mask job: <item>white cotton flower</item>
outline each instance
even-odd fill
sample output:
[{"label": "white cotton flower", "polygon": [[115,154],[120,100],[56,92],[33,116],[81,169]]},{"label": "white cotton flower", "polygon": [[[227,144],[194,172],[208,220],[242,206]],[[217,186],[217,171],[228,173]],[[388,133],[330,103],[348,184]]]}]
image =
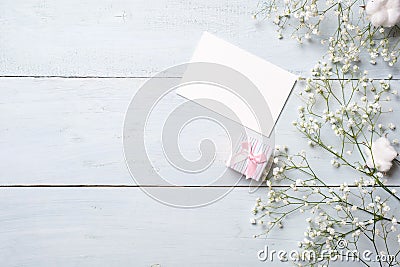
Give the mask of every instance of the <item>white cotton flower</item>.
[{"label": "white cotton flower", "polygon": [[381,26],[386,27],[391,27],[395,25],[400,22],[400,1],[396,0],[369,0],[366,6],[366,12],[373,25],[377,27]]},{"label": "white cotton flower", "polygon": [[366,153],[368,156],[367,162],[367,166],[371,168],[377,168],[378,171],[383,172],[387,172],[392,166],[392,160],[397,157],[397,153],[395,149],[391,145],[389,140],[385,137],[380,137],[372,143],[371,150],[366,149]]}]

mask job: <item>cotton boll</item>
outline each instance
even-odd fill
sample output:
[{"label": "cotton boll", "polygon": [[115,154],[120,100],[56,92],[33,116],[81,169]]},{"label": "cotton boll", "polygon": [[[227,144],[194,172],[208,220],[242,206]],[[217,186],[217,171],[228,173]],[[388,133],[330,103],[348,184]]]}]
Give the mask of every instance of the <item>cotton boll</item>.
[{"label": "cotton boll", "polygon": [[367,15],[371,15],[377,13],[381,10],[381,6],[383,2],[387,2],[386,1],[380,0],[370,0],[367,4],[365,8],[367,13]]},{"label": "cotton boll", "polygon": [[[397,157],[397,153],[395,149],[391,145],[389,140],[385,137],[379,137],[376,141],[372,143],[371,150],[366,149],[366,154],[368,155],[367,162],[367,166],[371,168],[375,168],[381,172],[385,172],[389,171],[392,166],[393,159]],[[372,150],[372,155],[370,154]]]},{"label": "cotton boll", "polygon": [[400,22],[400,0],[370,0],[367,4],[365,8],[367,14],[373,25],[377,27],[381,26],[386,27],[391,27],[395,25]]}]

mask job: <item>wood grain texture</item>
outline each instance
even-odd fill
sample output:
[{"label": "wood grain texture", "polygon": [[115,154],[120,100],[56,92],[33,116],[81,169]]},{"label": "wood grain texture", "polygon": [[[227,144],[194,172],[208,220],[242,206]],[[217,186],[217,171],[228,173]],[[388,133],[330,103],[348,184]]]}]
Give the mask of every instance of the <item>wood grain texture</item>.
[{"label": "wood grain texture", "polygon": [[[20,184],[117,184],[130,185],[135,184],[131,178],[125,164],[123,152],[122,131],[125,113],[132,97],[146,79],[62,79],[2,78],[0,84],[2,97],[0,101],[0,141],[2,148],[0,152],[0,184],[5,185]],[[351,182],[354,176],[353,172],[347,172],[342,169],[338,170],[330,166],[329,159],[325,159],[327,153],[317,150],[311,151],[306,142],[291,125],[291,121],[295,119],[298,106],[301,102],[295,94],[301,87],[297,87],[283,112],[276,129],[276,143],[287,144],[294,152],[303,149],[310,151],[311,160],[323,177],[333,185],[344,181]],[[172,92],[160,102],[150,118],[149,129],[146,133],[146,144],[150,158],[160,174],[176,178],[176,184],[185,185],[204,184],[193,181],[194,177],[176,171],[165,158],[160,137],[161,127],[169,112],[176,106],[180,105],[184,99]],[[221,136],[219,128],[205,120],[201,120],[182,131],[180,139],[182,154],[190,158],[199,157],[199,141],[203,138],[218,138],[214,142],[220,144],[228,141],[227,137]],[[225,162],[229,155],[223,147],[217,158],[215,168],[211,168],[205,175],[214,179],[225,169]],[[400,117],[395,117],[390,120],[400,126]],[[225,182],[221,185],[232,185],[237,181],[233,178],[231,182]],[[395,114],[400,111],[399,106],[393,105]],[[398,179],[391,179],[389,183],[398,184]],[[138,162],[136,168],[142,168],[142,163]],[[248,181],[243,181],[241,185],[249,185]],[[399,172],[396,168],[393,177]],[[394,86],[398,86],[399,82],[395,81]],[[395,133],[388,137],[395,138]]]},{"label": "wood grain texture", "polygon": [[[170,66],[188,61],[203,31],[208,31],[296,74],[306,74],[325,51],[318,43],[308,43],[301,46],[292,40],[278,41],[274,26],[269,21],[251,19],[257,8],[257,1],[228,0],[218,1],[155,0],[149,1],[133,0],[105,0],[101,1],[89,0],[54,1],[42,0],[31,0],[21,1],[5,0],[0,2],[0,76],[87,76],[128,77],[150,76]],[[368,64],[364,66],[370,70],[373,77],[386,77],[387,67],[383,63],[373,67]],[[324,31],[329,34],[332,29],[331,24],[326,24]],[[393,74],[397,74],[399,69],[394,69]]]},{"label": "wood grain texture", "polygon": [[[297,241],[303,239],[303,232],[307,226],[305,222],[306,214],[293,214],[284,223],[284,228],[272,231],[268,239],[262,238],[253,239],[253,235],[262,233],[264,227],[250,224],[251,213],[256,197],[266,195],[265,188],[254,194],[249,194],[246,189],[237,188],[223,199],[209,206],[197,209],[179,209],[162,205],[149,198],[139,188],[14,188],[13,190],[1,189],[0,222],[0,256],[2,260],[2,266],[12,267],[29,266],[138,266],[151,266],[155,264],[162,266],[286,266],[290,263],[282,263],[276,259],[272,262],[267,261],[263,262],[257,259],[257,252],[267,246],[271,250],[297,250]],[[359,249],[372,249],[368,241]],[[336,262],[331,266],[349,266],[344,262]],[[352,266],[362,266],[362,264],[351,262]]]},{"label": "wood grain texture", "polygon": [[[0,255],[3,266],[11,267],[22,266],[148,266],[155,264],[167,266],[265,266],[266,262],[260,262],[257,258],[257,252],[267,244],[275,249],[296,248],[295,238],[301,238],[302,232],[283,238],[279,237],[279,231],[268,240],[254,239],[253,235],[261,232],[262,228],[250,224],[251,210],[254,204],[255,196],[250,194],[244,189],[237,189],[224,199],[212,205],[199,209],[176,209],[162,205],[149,198],[139,188],[111,189],[80,188],[68,189],[34,189],[22,188],[10,190],[1,189],[0,221],[1,225],[0,233]],[[289,225],[297,224],[293,221]]]},{"label": "wood grain texture", "polygon": [[[154,266],[264,266],[268,263],[258,262],[256,253],[266,244],[274,249],[291,249],[296,247],[296,240],[302,239],[302,215],[292,217],[283,230],[274,232],[268,240],[252,239],[253,235],[261,232],[260,228],[249,224],[250,212],[256,197],[265,195],[265,187],[253,194],[248,193],[248,182],[244,181],[221,201],[199,209],[176,209],[158,203],[135,187],[124,162],[122,142],[122,129],[125,112],[131,98],[146,78],[172,65],[182,63],[189,59],[202,32],[206,30],[296,74],[305,74],[323,54],[324,49],[312,43],[301,46],[290,40],[278,41],[274,28],[269,22],[253,20],[251,16],[256,9],[257,1],[228,0],[215,1],[157,0],[148,1],[134,0],[75,0],[65,1],[43,0],[1,0],[0,6],[0,266],[12,267],[29,266]],[[286,144],[298,150],[309,149],[305,141],[297,135],[290,123],[295,117],[299,100],[294,93],[288,102],[277,126],[277,143]],[[332,184],[353,180],[353,174],[333,169],[323,153],[313,151],[312,161],[324,177]],[[157,131],[153,129],[149,147],[160,172],[170,174],[170,166],[163,162],[156,138]],[[197,140],[198,134],[194,128],[187,128],[184,155],[198,156]],[[380,62],[376,67],[366,66],[374,78],[386,77],[388,72],[393,72],[396,79],[399,68],[389,70]],[[153,119],[155,124],[163,118],[163,113],[181,101],[173,95],[165,98],[171,104],[163,105]],[[395,169],[389,184],[398,185],[399,169]],[[400,117],[396,115],[391,120],[400,126]],[[394,115],[400,113],[400,105],[396,102]],[[178,188],[159,188],[173,192]],[[400,86],[397,80],[393,87]]]}]

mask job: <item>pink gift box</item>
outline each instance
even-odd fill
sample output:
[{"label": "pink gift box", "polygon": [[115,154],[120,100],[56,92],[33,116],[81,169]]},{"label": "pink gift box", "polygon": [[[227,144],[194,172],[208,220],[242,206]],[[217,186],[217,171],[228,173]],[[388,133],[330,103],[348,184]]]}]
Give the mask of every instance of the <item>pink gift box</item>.
[{"label": "pink gift box", "polygon": [[242,135],[234,149],[231,157],[228,163],[228,167],[244,175],[245,175],[246,179],[253,179],[259,181],[266,177],[272,162],[272,154],[273,150],[270,145],[265,142],[261,139],[253,137],[249,137],[245,135]]}]

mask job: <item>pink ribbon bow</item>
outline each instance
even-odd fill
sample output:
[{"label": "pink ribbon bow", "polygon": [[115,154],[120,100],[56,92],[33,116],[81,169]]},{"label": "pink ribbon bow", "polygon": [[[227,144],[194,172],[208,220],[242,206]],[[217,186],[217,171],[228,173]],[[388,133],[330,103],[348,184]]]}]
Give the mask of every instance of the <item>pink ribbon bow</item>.
[{"label": "pink ribbon bow", "polygon": [[241,145],[241,150],[233,157],[231,161],[231,165],[233,165],[237,163],[246,159],[247,159],[247,163],[245,171],[246,178],[254,178],[254,174],[256,173],[257,165],[260,164],[264,163],[268,160],[266,156],[263,152],[257,155],[254,154],[252,145],[248,142],[242,142]]}]

